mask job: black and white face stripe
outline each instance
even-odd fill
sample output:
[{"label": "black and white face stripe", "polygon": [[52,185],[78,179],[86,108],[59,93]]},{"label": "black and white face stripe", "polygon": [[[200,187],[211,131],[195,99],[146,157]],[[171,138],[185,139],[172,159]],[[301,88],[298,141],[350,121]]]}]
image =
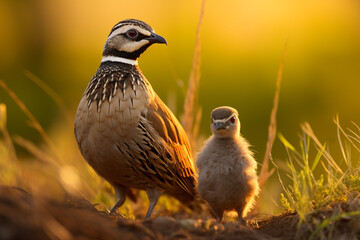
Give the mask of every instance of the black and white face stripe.
[{"label": "black and white face stripe", "polygon": [[232,123],[234,121],[231,119],[235,118],[235,119],[237,118],[237,114],[235,113],[233,114],[227,118],[223,119],[214,119],[212,118],[213,123],[223,123],[223,124],[231,120]]},{"label": "black and white face stripe", "polygon": [[124,25],[112,31],[111,32],[108,37],[108,39],[110,39],[115,36],[117,35],[124,34],[130,30],[132,30],[137,31],[137,32],[145,37],[150,37],[152,32],[144,29],[138,26],[134,25],[130,24],[132,25]]},{"label": "black and white face stripe", "polygon": [[[136,51],[150,43],[147,39],[147,38],[151,37],[152,32],[149,31],[138,26],[131,24],[127,24],[120,27],[119,27],[115,30],[111,32],[107,39],[108,47],[121,51],[131,53]],[[134,38],[131,34],[129,33],[136,33]]]},{"label": "black and white face stripe", "polygon": [[231,107],[227,106],[223,106],[221,107],[215,108],[211,113],[211,118],[215,120],[218,120],[229,119],[233,116],[238,116],[238,114],[237,110]]},{"label": "black and white face stripe", "polygon": [[211,114],[211,121],[212,119],[211,127],[212,131],[215,135],[223,137],[228,136],[232,136],[240,131],[240,122],[238,118],[238,114],[237,110],[231,107],[226,106],[222,106],[214,109]]},{"label": "black and white face stripe", "polygon": [[125,20],[115,25],[111,31],[106,41],[103,54],[103,58],[102,62],[110,61],[121,62],[129,64],[136,65],[137,63],[136,59],[151,45],[154,43],[166,43],[165,39],[158,35],[154,33],[154,30],[150,26],[143,22],[138,20],[131,19],[129,20]]},{"label": "black and white face stripe", "polygon": [[132,24],[131,25],[137,26],[146,30],[150,32],[154,32],[154,30],[147,24],[141,21],[134,19],[129,19],[120,22],[113,27],[109,35],[109,36],[116,30],[122,27],[123,26]]}]

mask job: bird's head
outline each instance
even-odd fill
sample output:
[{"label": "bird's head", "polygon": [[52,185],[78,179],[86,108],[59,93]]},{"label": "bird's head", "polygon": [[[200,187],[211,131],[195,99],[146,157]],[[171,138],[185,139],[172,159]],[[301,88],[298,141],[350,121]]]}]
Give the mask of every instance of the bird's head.
[{"label": "bird's head", "polygon": [[215,137],[224,138],[233,137],[239,134],[240,130],[240,122],[238,118],[238,113],[236,109],[230,107],[224,106],[223,107],[219,107],[214,109],[211,114],[211,118],[212,122],[211,125],[211,129]]},{"label": "bird's head", "polygon": [[135,60],[150,46],[155,43],[166,43],[165,39],[159,35],[155,34],[154,30],[147,24],[139,20],[132,19],[128,19],[120,22],[115,25],[112,29],[107,39],[105,44],[103,53],[103,57],[117,57],[131,60]]}]

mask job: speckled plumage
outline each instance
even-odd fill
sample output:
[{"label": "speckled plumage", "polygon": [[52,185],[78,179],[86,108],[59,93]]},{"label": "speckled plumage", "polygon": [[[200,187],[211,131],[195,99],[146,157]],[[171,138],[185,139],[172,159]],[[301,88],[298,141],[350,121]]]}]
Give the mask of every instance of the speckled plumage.
[{"label": "speckled plumage", "polygon": [[[196,195],[196,172],[192,162],[192,156],[189,142],[185,132],[176,118],[156,94],[147,80],[141,72],[138,66],[120,62],[104,61],[90,82],[79,104],[75,119],[75,135],[80,150],[85,159],[94,169],[100,175],[110,182],[115,188],[118,197],[118,201],[113,208],[112,212],[118,207],[122,205],[125,199],[125,194],[129,188],[143,189],[147,191],[151,203],[146,218],[150,217],[151,212],[161,194],[165,193],[173,196],[185,203],[191,202]],[[143,43],[148,45],[140,46],[141,51],[135,48],[136,53],[126,51],[131,48],[131,39],[127,39],[126,33],[120,33],[121,37],[116,35],[107,40],[103,55],[108,57],[108,53],[114,53],[116,57],[126,58],[130,56],[137,58],[151,43],[146,43],[146,36],[141,36],[140,40],[132,40],[137,43],[136,48]],[[115,25],[112,32],[116,31],[121,32],[121,28],[130,26],[143,27],[142,31],[151,36],[155,35],[150,27],[137,20],[127,20]],[[107,43],[113,42],[113,38],[117,38],[116,43],[121,45],[113,49],[107,49],[112,45]],[[127,44],[126,50],[122,51],[121,44]]]},{"label": "speckled plumage", "polygon": [[[211,126],[213,134],[206,142],[202,150],[199,154],[196,164],[199,170],[198,187],[199,195],[208,202],[214,214],[220,223],[222,220],[224,211],[231,210],[237,210],[239,217],[239,221],[243,221],[243,219],[252,207],[254,203],[254,197],[259,193],[258,182],[256,172],[257,164],[250,149],[248,143],[240,134],[240,123],[237,116],[237,111],[229,107],[221,107],[214,110],[212,114],[213,122]],[[214,120],[227,119],[233,115],[234,119],[232,123],[231,119],[223,123],[223,128],[215,129],[215,125]],[[222,115],[222,118],[217,117]]]}]

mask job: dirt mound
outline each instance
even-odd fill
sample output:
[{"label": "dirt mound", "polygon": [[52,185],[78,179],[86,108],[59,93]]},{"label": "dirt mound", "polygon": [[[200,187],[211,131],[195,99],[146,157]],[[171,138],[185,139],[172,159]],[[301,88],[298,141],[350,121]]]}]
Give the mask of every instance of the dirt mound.
[{"label": "dirt mound", "polygon": [[[8,240],[13,239],[116,239],[170,239],[174,240],[193,239],[227,239],[248,239],[252,240],[263,239],[294,239],[297,231],[297,226],[299,219],[298,215],[294,213],[285,213],[279,216],[273,216],[266,219],[248,221],[248,227],[242,226],[235,222],[228,222],[224,224],[218,224],[212,219],[183,218],[167,216],[155,217],[146,221],[125,219],[120,216],[111,216],[106,213],[97,211],[95,207],[84,199],[71,196],[66,196],[62,201],[58,201],[32,196],[19,188],[7,187],[0,187],[0,239]],[[343,231],[337,232],[352,232],[351,236],[356,237],[356,229],[350,229],[345,219],[336,223]],[[305,227],[301,238],[308,238],[312,232]],[[312,221],[318,217],[324,218],[323,212],[318,212],[316,216],[311,216]],[[343,204],[343,208],[352,208],[356,205]]]},{"label": "dirt mound", "polygon": [[117,226],[116,221],[105,214],[97,211],[90,203],[83,199],[68,197],[61,203],[56,201],[40,198],[36,198],[18,188],[5,187],[1,187],[0,192],[0,239],[95,239],[119,239],[119,235],[124,239],[147,239],[147,235],[146,231],[131,231]]}]

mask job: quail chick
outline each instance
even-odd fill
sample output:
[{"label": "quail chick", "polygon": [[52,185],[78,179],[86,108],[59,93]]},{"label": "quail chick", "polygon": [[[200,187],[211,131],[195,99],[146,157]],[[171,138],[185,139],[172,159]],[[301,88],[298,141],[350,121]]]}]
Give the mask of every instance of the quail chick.
[{"label": "quail chick", "polygon": [[193,163],[190,145],[185,132],[175,116],[156,94],[149,82],[142,73],[138,65],[138,58],[148,47],[155,43],[166,43],[165,39],[159,35],[147,24],[141,21],[133,19],[129,19],[120,22],[113,27],[106,41],[100,66],[88,85],[80,101],[76,114],[74,127],[76,140],[83,157],[96,172],[114,186],[118,199],[116,203],[111,210],[111,214],[124,203],[126,197],[132,188],[146,190],[149,198],[150,204],[145,218],[149,218],[161,194],[168,194],[187,204],[191,203],[196,195],[197,174]]},{"label": "quail chick", "polygon": [[196,163],[199,171],[198,186],[197,186],[200,197],[207,201],[218,222],[222,223],[224,211],[229,210],[234,210],[238,212],[238,221],[244,224],[244,218],[254,205],[254,197],[259,193],[258,178],[256,174],[257,163],[254,159],[248,143],[240,134],[240,123],[237,110],[227,106],[214,109],[211,114],[212,123],[211,128],[213,135],[206,141],[205,145],[199,155]]}]

